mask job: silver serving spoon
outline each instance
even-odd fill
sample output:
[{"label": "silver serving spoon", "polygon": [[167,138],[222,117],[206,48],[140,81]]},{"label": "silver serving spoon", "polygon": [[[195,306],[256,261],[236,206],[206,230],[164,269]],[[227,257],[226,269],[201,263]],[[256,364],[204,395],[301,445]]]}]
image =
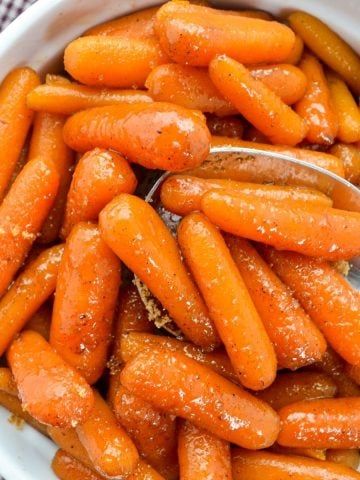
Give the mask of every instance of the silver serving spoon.
[{"label": "silver serving spoon", "polygon": [[[213,147],[205,163],[216,162],[218,174],[217,178],[225,178],[223,170],[224,166],[240,167],[236,179],[233,175],[230,179],[235,180],[258,183],[271,183],[277,185],[291,185],[311,187],[321,191],[332,199],[334,207],[350,211],[360,212],[360,189],[337,175],[315,165],[278,153],[244,147]],[[146,201],[152,204],[174,235],[176,232],[177,226],[181,218],[165,209],[160,202],[160,186],[170,173],[153,174],[148,180],[144,195]],[[350,269],[346,278],[356,289],[360,291],[360,256],[349,260]],[[139,280],[134,279],[146,307],[151,296],[146,287]],[[178,333],[171,324],[166,322],[166,314],[164,314],[164,325],[168,325],[170,333]],[[201,171],[197,168],[197,176],[202,176]]]}]

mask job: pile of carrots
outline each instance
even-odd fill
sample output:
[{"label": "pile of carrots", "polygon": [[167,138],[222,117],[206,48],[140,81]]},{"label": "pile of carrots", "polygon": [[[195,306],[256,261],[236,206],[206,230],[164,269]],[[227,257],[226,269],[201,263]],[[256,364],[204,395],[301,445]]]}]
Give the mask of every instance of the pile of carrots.
[{"label": "pile of carrots", "polygon": [[[342,275],[351,259],[360,255],[360,212],[341,211],[318,185],[296,186],[250,181],[246,162],[209,157],[210,147],[228,145],[280,152],[321,167],[356,184],[360,182],[360,111],[356,100],[360,92],[360,60],[356,53],[321,21],[304,12],[295,12],[282,22],[263,11],[224,11],[193,2],[175,0],[92,28],[65,48],[64,64],[67,75],[48,74],[43,85],[34,70],[25,66],[9,73],[0,86],[0,352],[0,404],[51,438],[59,447],[51,466],[61,480],[96,480],[110,478],[134,480],[359,480],[360,416],[360,295]],[[181,218],[175,236],[154,207],[137,195],[148,170],[170,171],[159,192],[162,208]],[[176,326],[177,336],[168,335],[166,325]]]}]

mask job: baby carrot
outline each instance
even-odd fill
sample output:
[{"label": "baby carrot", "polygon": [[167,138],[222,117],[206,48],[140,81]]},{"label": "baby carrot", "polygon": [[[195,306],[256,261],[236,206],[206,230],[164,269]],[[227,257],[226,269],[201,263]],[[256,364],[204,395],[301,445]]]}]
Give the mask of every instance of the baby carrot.
[{"label": "baby carrot", "polygon": [[294,205],[299,202],[310,203],[316,205],[329,206],[333,205],[331,199],[324,194],[316,190],[305,187],[279,186],[275,185],[266,185],[251,183],[245,183],[222,179],[205,179],[184,175],[172,175],[165,180],[161,187],[160,195],[163,206],[168,210],[179,215],[183,216],[201,208],[201,200],[204,194],[212,190],[219,189],[236,192],[240,192],[246,195],[253,196],[267,200],[283,200],[294,201]]},{"label": "baby carrot", "polygon": [[261,399],[270,405],[276,410],[278,410],[287,405],[304,400],[310,400],[324,398],[333,398],[337,393],[337,386],[331,378],[325,374],[317,372],[304,371],[293,373],[281,373],[270,387],[258,393],[257,397]]},{"label": "baby carrot", "polygon": [[[48,433],[45,426],[39,422],[23,409],[20,401],[17,396],[0,390],[0,406],[2,406],[8,410],[12,413],[12,417],[15,416],[15,424],[21,419],[31,426],[45,435]],[[11,422],[14,418],[9,418]]]},{"label": "baby carrot", "polygon": [[224,53],[237,60],[244,63],[280,62],[289,55],[293,46],[295,39],[294,33],[287,27],[277,22],[271,22],[248,17],[201,6],[193,5],[186,1],[167,2],[160,8],[156,15],[155,30],[162,48],[175,63],[187,64],[195,66],[206,66],[215,55]]},{"label": "baby carrot", "polygon": [[49,341],[50,333],[50,328],[52,312],[52,306],[51,308],[47,302],[40,307],[30,319],[26,322],[25,329],[28,330],[32,330],[40,334],[45,340]]},{"label": "baby carrot", "polygon": [[148,93],[140,90],[126,90],[93,88],[75,83],[71,82],[64,84],[44,84],[37,87],[28,94],[27,99],[27,104],[32,110],[48,112],[59,115],[70,115],[88,108],[127,103],[152,103],[152,99]]},{"label": "baby carrot", "polygon": [[122,156],[117,153],[97,148],[95,148],[82,156],[77,164],[73,175],[66,202],[66,206],[61,233],[62,238],[66,238],[76,223],[83,221],[96,221],[99,213],[115,196],[123,192],[128,193],[133,193],[137,185],[137,180],[131,168],[128,163]]},{"label": "baby carrot", "polygon": [[279,276],[292,290],[294,295],[321,330],[332,347],[348,362],[355,365],[360,363],[360,330],[359,326],[360,298],[357,293],[338,271],[325,262],[289,252],[280,252],[273,250],[267,250],[263,253],[272,267]]},{"label": "baby carrot", "polygon": [[151,7],[139,11],[98,25],[86,31],[84,35],[122,36],[128,38],[135,38],[140,39],[153,38],[155,35],[154,31],[155,15],[159,7]]},{"label": "baby carrot", "polygon": [[350,86],[357,94],[360,94],[360,59],[353,49],[333,31],[319,19],[305,12],[295,12],[289,15],[288,20],[292,29],[300,36],[308,47],[326,64],[339,74]]},{"label": "baby carrot", "polygon": [[305,75],[307,79],[306,91],[302,98],[296,103],[295,110],[306,122],[308,128],[306,139],[311,143],[330,145],[333,143],[338,131],[338,117],[331,99],[329,87],[322,67],[319,61],[313,55],[307,54],[303,56],[299,66]]},{"label": "baby carrot", "polygon": [[359,466],[360,462],[360,457],[358,449],[328,449],[326,453],[326,460],[346,466],[355,470],[357,470]]},{"label": "baby carrot", "polygon": [[279,410],[279,414],[281,421],[281,429],[277,440],[280,445],[295,447],[318,448],[338,448],[342,449],[353,448],[359,448],[360,444],[360,399],[355,397],[346,398],[307,400],[294,403],[286,406]]},{"label": "baby carrot", "polygon": [[145,84],[154,100],[162,102],[168,102],[177,104],[187,108],[199,110],[203,112],[214,113],[221,116],[237,114],[237,110],[231,103],[225,100],[211,81],[208,74],[207,69],[175,64],[165,64],[154,68],[146,80]]},{"label": "baby carrot", "polygon": [[180,476],[181,480],[214,480],[218,479],[227,480],[232,480],[232,472],[230,451],[230,447],[229,443],[186,421],[180,425],[178,450],[180,469]]},{"label": "baby carrot", "polygon": [[78,425],[76,429],[78,435],[81,442],[85,448],[96,470],[101,474],[107,476],[116,476],[120,477],[130,475],[134,469],[139,459],[137,451],[131,439],[117,422],[109,407],[99,394],[94,389],[95,404],[93,409],[82,424]]},{"label": "baby carrot", "polygon": [[329,462],[296,456],[276,454],[264,451],[258,452],[252,452],[240,449],[236,449],[233,453],[233,480],[331,480],[359,480],[360,475],[347,467]]},{"label": "baby carrot", "polygon": [[337,138],[341,141],[347,143],[355,142],[360,140],[360,113],[359,108],[354,98],[343,80],[337,75],[335,73],[329,72],[327,76],[328,85],[330,90],[330,94],[332,102],[337,114],[339,123],[339,128],[337,134]]},{"label": "baby carrot", "polygon": [[162,476],[149,465],[144,462],[140,460],[135,468],[135,469],[132,474],[128,477],[127,476],[127,480],[168,480],[167,478]]},{"label": "baby carrot", "polygon": [[121,383],[133,393],[145,399],[158,408],[172,414],[180,416],[190,421],[198,427],[203,428],[225,440],[252,449],[265,448],[273,444],[277,436],[279,426],[277,414],[266,404],[214,372],[210,369],[187,357],[183,353],[170,351],[164,348],[158,348],[153,350],[148,349],[141,352],[131,361],[127,363],[121,375]]},{"label": "baby carrot", "polygon": [[339,143],[330,148],[330,153],[339,158],[343,163],[345,171],[345,178],[349,181],[356,184],[360,184],[360,146]]},{"label": "baby carrot", "polygon": [[91,468],[95,468],[94,467],[85,449],[79,439],[75,428],[63,428],[51,426],[47,426],[47,434],[54,442],[59,448],[79,461],[84,464]]},{"label": "baby carrot", "polygon": [[143,350],[150,348],[164,347],[172,351],[182,352],[187,356],[206,366],[235,383],[238,383],[238,378],[234,370],[231,365],[229,358],[223,350],[217,350],[213,352],[204,352],[201,348],[189,343],[180,341],[171,337],[155,335],[137,332],[132,332],[122,335],[120,346],[121,353],[123,361],[127,362],[131,360],[139,353]]},{"label": "baby carrot", "polygon": [[275,443],[271,448],[270,446],[270,451],[278,454],[289,455],[294,455],[311,458],[319,460],[326,460],[326,449],[315,449],[301,448],[287,447],[283,447]]},{"label": "baby carrot", "polygon": [[55,455],[52,461],[51,465],[52,469],[56,475],[60,480],[105,480],[105,478],[92,470],[88,467],[70,455],[66,452],[62,450],[58,450]]},{"label": "baby carrot", "polygon": [[50,160],[38,158],[27,163],[17,178],[0,206],[0,242],[2,246],[0,254],[0,296],[4,293],[24,259],[41,228],[48,214],[55,199],[59,183],[59,177],[55,164]]},{"label": "baby carrot", "polygon": [[304,43],[302,39],[299,35],[295,34],[295,42],[293,47],[290,53],[286,59],[284,59],[284,62],[290,64],[297,65],[299,62],[302,56],[304,48]]},{"label": "baby carrot", "polygon": [[26,323],[54,291],[56,286],[58,271],[64,249],[64,245],[58,245],[50,248],[44,251],[26,267],[0,301],[0,327],[1,331],[0,342],[0,356],[3,354],[15,336],[22,330]]},{"label": "baby carrot", "polygon": [[220,232],[201,213],[192,213],[183,219],[178,228],[178,239],[182,252],[209,309],[210,316],[213,320],[226,349],[233,367],[243,385],[254,390],[264,389],[272,383],[276,375],[276,359],[274,349],[271,343],[250,295]]},{"label": "baby carrot", "polygon": [[306,135],[306,126],[304,121],[287,105],[263,82],[253,77],[250,71],[241,64],[230,58],[225,55],[215,57],[210,63],[209,68],[210,78],[223,96],[233,104],[244,117],[274,143],[289,145],[295,145],[301,141]]},{"label": "baby carrot", "polygon": [[78,151],[84,152],[96,147],[108,148],[117,150],[126,156],[129,161],[137,163],[147,168],[177,171],[195,167],[203,162],[209,153],[210,135],[205,123],[205,117],[199,112],[185,109],[179,106],[163,103],[121,105],[91,109],[76,114],[67,121],[64,130],[64,137],[69,146]]},{"label": "baby carrot", "polygon": [[50,334],[50,342],[53,348],[91,384],[99,379],[105,368],[111,333],[112,323],[120,281],[120,263],[118,259],[102,239],[97,226],[84,222],[76,225],[68,237],[59,270]]},{"label": "baby carrot", "polygon": [[85,420],[93,407],[93,395],[90,388],[82,377],[68,365],[64,361],[38,333],[30,331],[25,331],[12,342],[7,354],[7,358],[18,388],[23,408],[37,420],[46,424],[65,427],[75,426]]},{"label": "baby carrot", "polygon": [[26,106],[26,97],[28,93],[40,83],[37,75],[31,68],[18,68],[9,73],[5,78],[0,86],[0,149],[3,159],[0,166],[0,201],[2,200],[5,192],[14,170],[22,149],[33,118],[33,112]]},{"label": "baby carrot", "polygon": [[212,190],[204,195],[201,202],[202,210],[209,219],[224,231],[256,241],[265,243],[273,246],[280,250],[290,250],[311,256],[334,260],[348,259],[360,254],[360,240],[354,233],[360,231],[360,213],[352,212],[309,204],[299,203],[295,206],[288,201],[265,201],[254,196],[250,197],[238,192],[229,192],[225,190]]},{"label": "baby carrot", "polygon": [[316,363],[314,366],[325,373],[330,376],[337,386],[338,390],[338,395],[341,397],[347,397],[360,396],[360,387],[347,375],[345,363],[338,354],[329,347],[323,356],[320,362]]},{"label": "baby carrot", "polygon": [[320,360],[326,349],[327,344],[322,334],[292,295],[291,291],[270,268],[251,244],[245,240],[238,237],[227,236],[226,241],[234,261],[243,279],[270,339],[273,343],[278,362],[283,368],[295,370],[301,367],[311,364],[315,361]]},{"label": "baby carrot", "polygon": [[9,368],[5,367],[1,367],[3,368],[0,368],[0,391],[7,393],[11,395],[18,396],[18,391],[12,374]]},{"label": "baby carrot", "polygon": [[238,138],[242,138],[244,127],[243,122],[239,116],[231,116],[221,117],[214,115],[207,115],[207,125],[211,134],[214,135],[221,135],[229,137]]},{"label": "baby carrot", "polygon": [[159,47],[157,40],[152,38],[144,39],[109,36],[86,36],[74,40],[66,47],[64,55],[64,63],[66,71],[76,80],[89,86],[123,88],[143,88],[147,76],[155,66],[168,62],[168,58]]},{"label": "baby carrot", "polygon": [[212,348],[219,342],[214,326],[208,316],[207,310],[197,290],[181,260],[179,250],[173,237],[157,213],[148,203],[137,197],[126,194],[121,194],[108,204],[100,214],[99,221],[101,232],[105,241],[127,266],[132,271],[145,283],[152,293],[161,303],[187,337],[194,343],[203,347]]},{"label": "baby carrot", "polygon": [[[71,83],[70,79],[64,76],[52,73],[47,73],[45,77],[45,84],[48,85],[67,85]],[[31,109],[33,109],[32,106]]]},{"label": "baby carrot", "polygon": [[66,197],[71,181],[72,168],[75,159],[73,153],[64,142],[63,137],[63,127],[66,120],[62,116],[45,113],[37,113],[35,117],[28,157],[28,161],[38,157],[45,158],[53,161],[59,174],[60,180],[58,191],[54,204],[47,218],[44,223],[39,239],[41,243],[49,243],[54,241],[58,236],[65,207]]},{"label": "baby carrot", "polygon": [[297,67],[292,64],[282,64],[255,66],[250,66],[249,71],[254,78],[260,80],[271,90],[282,99],[283,102],[290,105],[300,100],[305,93],[307,82],[305,74]]},{"label": "baby carrot", "polygon": [[110,378],[109,400],[116,418],[132,439],[138,449],[140,456],[144,459],[168,480],[176,480],[178,476],[177,447],[176,417],[165,413],[156,409],[146,401],[130,392],[126,388],[120,384],[118,374]]}]

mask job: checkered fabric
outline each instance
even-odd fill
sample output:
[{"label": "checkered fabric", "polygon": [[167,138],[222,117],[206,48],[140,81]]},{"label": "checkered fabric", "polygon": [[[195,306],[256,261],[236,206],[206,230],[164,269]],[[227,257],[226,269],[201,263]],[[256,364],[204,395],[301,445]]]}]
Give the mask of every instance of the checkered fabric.
[{"label": "checkered fabric", "polygon": [[2,30],[23,11],[32,4],[36,0],[0,0],[0,31]]}]

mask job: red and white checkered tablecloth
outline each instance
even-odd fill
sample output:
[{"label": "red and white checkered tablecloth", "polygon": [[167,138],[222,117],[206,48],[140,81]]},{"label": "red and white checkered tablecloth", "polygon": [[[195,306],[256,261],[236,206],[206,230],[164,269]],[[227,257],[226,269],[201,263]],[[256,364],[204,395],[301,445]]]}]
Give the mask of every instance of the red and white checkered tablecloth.
[{"label": "red and white checkered tablecloth", "polygon": [[13,20],[36,0],[0,0],[0,32]]}]

